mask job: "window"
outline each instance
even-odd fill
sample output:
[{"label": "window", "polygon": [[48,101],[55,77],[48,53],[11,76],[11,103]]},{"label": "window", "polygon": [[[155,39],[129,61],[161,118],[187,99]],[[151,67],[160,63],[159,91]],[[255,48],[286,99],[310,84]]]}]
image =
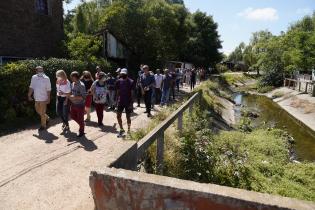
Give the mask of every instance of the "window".
[{"label": "window", "polygon": [[50,14],[48,12],[48,0],[36,0],[36,12],[40,14],[46,15]]}]

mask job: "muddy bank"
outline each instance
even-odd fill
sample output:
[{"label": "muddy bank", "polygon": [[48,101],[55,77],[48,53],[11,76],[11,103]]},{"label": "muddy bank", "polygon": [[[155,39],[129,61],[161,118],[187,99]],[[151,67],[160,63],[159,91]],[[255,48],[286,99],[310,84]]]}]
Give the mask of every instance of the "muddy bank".
[{"label": "muddy bank", "polygon": [[303,161],[303,160],[314,161],[315,159],[315,134],[312,130],[305,126],[294,118],[290,114],[271,99],[263,95],[258,95],[244,94],[240,93],[235,96],[236,105],[236,117],[238,122],[242,117],[246,117],[250,119],[250,127],[265,128],[277,128],[286,131],[288,135],[288,139],[290,143],[294,143],[292,145],[291,158],[296,160]]}]

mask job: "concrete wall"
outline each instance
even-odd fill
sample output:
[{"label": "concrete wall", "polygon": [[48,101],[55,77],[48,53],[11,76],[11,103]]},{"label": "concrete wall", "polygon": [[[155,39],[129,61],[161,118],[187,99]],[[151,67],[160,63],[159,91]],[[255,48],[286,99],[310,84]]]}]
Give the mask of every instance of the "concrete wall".
[{"label": "concrete wall", "polygon": [[202,184],[194,182],[159,176],[124,170],[122,169],[107,168],[101,172],[91,172],[90,179],[90,186],[92,190],[96,208],[98,210],[146,210],[159,209],[180,210],[184,209],[191,210],[210,210],[255,209],[315,209],[315,204],[310,202],[306,202],[284,197],[276,196],[232,188],[209,184]]},{"label": "concrete wall", "polygon": [[137,150],[138,148],[137,143],[135,143],[127,150],[122,152],[122,154],[118,159],[113,161],[109,166],[109,167],[120,168],[130,170],[136,170],[137,166]]},{"label": "concrete wall", "polygon": [[42,15],[37,12],[35,8],[36,0],[0,0],[0,56],[32,57],[41,57],[58,56],[58,50],[64,35],[63,30],[63,13],[62,0],[48,0],[49,4],[49,15]]}]

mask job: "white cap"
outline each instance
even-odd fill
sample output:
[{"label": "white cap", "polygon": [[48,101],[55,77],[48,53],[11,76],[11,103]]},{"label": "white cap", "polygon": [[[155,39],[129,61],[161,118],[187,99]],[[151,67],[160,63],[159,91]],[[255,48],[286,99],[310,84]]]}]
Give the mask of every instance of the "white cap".
[{"label": "white cap", "polygon": [[128,70],[126,68],[122,68],[124,69],[121,69],[120,74],[124,74],[127,75],[128,74]]}]

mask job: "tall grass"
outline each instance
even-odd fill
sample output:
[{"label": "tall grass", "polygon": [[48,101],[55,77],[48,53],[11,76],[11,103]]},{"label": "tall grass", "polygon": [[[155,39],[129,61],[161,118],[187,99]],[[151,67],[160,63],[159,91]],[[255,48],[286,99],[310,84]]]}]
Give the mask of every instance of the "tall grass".
[{"label": "tall grass", "polygon": [[[226,94],[230,94],[228,90],[219,83],[208,81],[199,87],[203,94],[200,103],[196,105],[192,115],[184,114],[184,130],[180,136],[175,127],[171,127],[166,131],[165,138],[164,175],[184,179],[205,183],[211,183],[238,188],[279,195],[312,201],[315,201],[315,163],[303,162],[299,164],[290,162],[288,137],[284,131],[276,129],[258,128],[251,131],[236,130],[230,131],[222,131],[216,134],[212,121],[215,115],[212,114],[216,109],[218,89],[223,90]],[[148,127],[148,129],[142,131],[133,137],[141,137],[161,121],[180,105],[176,105],[171,108],[163,110],[153,122]],[[146,163],[147,171],[151,173],[155,173],[155,161],[156,148],[154,144],[149,150],[146,157]]]}]

